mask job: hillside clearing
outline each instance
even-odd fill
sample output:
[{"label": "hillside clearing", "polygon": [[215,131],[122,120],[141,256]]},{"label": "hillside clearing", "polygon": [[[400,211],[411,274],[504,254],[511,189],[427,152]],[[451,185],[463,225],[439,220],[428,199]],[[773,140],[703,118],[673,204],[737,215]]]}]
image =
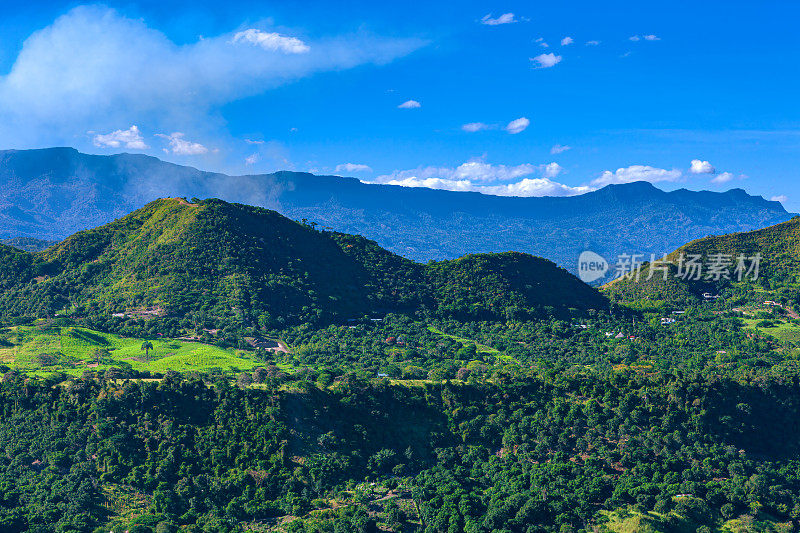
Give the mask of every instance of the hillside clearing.
[{"label": "hillside clearing", "polygon": [[239,371],[248,371],[264,363],[248,351],[221,348],[211,345],[165,338],[148,341],[154,346],[147,355],[142,349],[144,339],[123,337],[79,327],[50,326],[39,320],[35,325],[10,327],[0,330],[0,362],[16,370],[38,374],[61,372],[77,376],[86,370],[104,370],[111,367],[128,366],[133,370],[163,373],[170,370],[179,371],[207,371],[213,369]]}]

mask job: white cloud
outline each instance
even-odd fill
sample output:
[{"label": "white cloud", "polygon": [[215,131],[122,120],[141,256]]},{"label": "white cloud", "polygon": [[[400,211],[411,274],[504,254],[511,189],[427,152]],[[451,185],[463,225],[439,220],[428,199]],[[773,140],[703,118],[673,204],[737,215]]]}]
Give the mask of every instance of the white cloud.
[{"label": "white cloud", "polygon": [[651,183],[662,182],[672,182],[679,181],[682,177],[682,172],[676,169],[670,170],[663,169],[642,165],[633,165],[631,166],[617,169],[615,172],[608,171],[604,171],[601,176],[592,181],[591,185],[599,187],[611,184],[621,184],[639,181],[646,181]]},{"label": "white cloud", "polygon": [[403,109],[410,109],[419,108],[422,106],[421,105],[418,101],[414,100],[409,100],[397,106],[398,108]]},{"label": "white cloud", "polygon": [[265,141],[261,140],[257,140],[245,139],[245,142],[249,144],[251,144],[260,145],[265,143]]},{"label": "white cloud", "polygon": [[693,174],[714,174],[716,171],[714,167],[707,161],[697,159],[693,159],[690,164],[689,172]]},{"label": "white cloud", "polygon": [[716,176],[710,181],[713,183],[726,183],[734,179],[734,175],[729,172],[722,172]]},{"label": "white cloud", "polygon": [[646,34],[648,35],[634,35],[628,38],[631,42],[632,41],[636,42],[641,40],[652,41],[657,41],[661,40],[660,38],[655,35],[651,34]]},{"label": "white cloud", "polygon": [[492,18],[492,14],[487,14],[481,19],[481,23],[485,25],[492,25],[490,26],[499,25],[513,23],[517,22],[514,13],[506,13],[501,15],[496,18]]},{"label": "white cloud", "polygon": [[[593,190],[589,186],[572,187],[551,180],[564,170],[556,163],[540,165],[524,164],[515,166],[493,165],[480,160],[473,160],[454,168],[448,167],[423,167],[412,170],[397,171],[389,175],[379,176],[374,182],[411,187],[424,187],[456,191],[473,191],[491,195],[510,196],[568,196],[580,194]],[[531,177],[537,175],[541,177]]]},{"label": "white cloud", "polygon": [[340,164],[335,167],[335,172],[372,172],[372,168],[369,166],[364,164],[344,163],[345,164]]},{"label": "white cloud", "polygon": [[304,44],[310,50],[298,54],[302,46],[273,38],[277,50],[249,44],[244,36],[235,44],[233,32],[178,44],[140,19],[127,18],[107,6],[77,6],[27,38],[7,73],[0,76],[0,145],[48,145],[73,143],[76,131],[112,131],[121,123],[135,123],[150,130],[171,131],[179,124],[182,131],[218,131],[223,121],[219,110],[223,105],[323,71],[343,70],[366,64],[384,64],[420,48],[426,42],[419,39],[384,38],[362,31],[346,35],[316,38]]},{"label": "white cloud", "polygon": [[259,161],[260,158],[258,154],[253,154],[245,158],[245,164],[249,166],[254,164]]},{"label": "white cloud", "polygon": [[423,187],[456,191],[469,191],[498,196],[516,196],[529,197],[552,196],[572,196],[582,194],[592,189],[588,187],[571,187],[551,180],[547,178],[525,178],[515,183],[499,185],[479,185],[467,180],[450,180],[438,178],[419,178],[412,177],[399,180],[390,180],[387,184],[411,187]]},{"label": "white cloud", "polygon": [[468,123],[461,126],[462,130],[469,132],[477,132],[483,130],[490,129],[491,127],[490,125],[480,122],[474,122],[472,123]]},{"label": "white cloud", "polygon": [[144,141],[137,126],[133,124],[128,130],[116,130],[107,134],[98,134],[94,136],[93,141],[94,145],[98,147],[110,147],[117,148],[122,147],[130,149],[135,149],[142,150],[150,147]]},{"label": "white cloud", "polygon": [[585,43],[586,46],[598,46],[600,43],[600,41],[596,40],[590,40]]},{"label": "white cloud", "polygon": [[505,128],[506,131],[511,134],[517,134],[525,130],[530,124],[530,120],[525,117],[520,118],[510,121]]},{"label": "white cloud", "polygon": [[574,43],[574,39],[568,35],[561,40],[561,44],[562,46],[566,46],[570,45]]},{"label": "white cloud", "polygon": [[567,145],[563,145],[557,144],[551,148],[550,153],[553,154],[559,154],[567,151],[571,149],[571,147]]},{"label": "white cloud", "polygon": [[481,183],[487,183],[499,181],[511,181],[535,174],[547,177],[554,177],[563,170],[555,163],[536,165],[527,163],[513,166],[491,164],[479,159],[474,159],[455,167],[438,167],[430,166],[407,170],[396,171],[389,175],[378,176],[378,181],[386,182],[390,180],[401,180],[413,177],[417,179],[439,178],[449,180],[468,180]]},{"label": "white cloud", "polygon": [[239,43],[244,42],[258,46],[267,51],[278,51],[290,54],[298,54],[310,52],[310,47],[300,39],[271,32],[266,32],[252,28],[238,32],[233,36],[232,43]]},{"label": "white cloud", "polygon": [[772,196],[770,199],[771,201],[775,201],[783,203],[787,201],[788,197],[785,195],[776,195],[778,196]]},{"label": "white cloud", "polygon": [[551,163],[544,165],[544,169],[543,172],[546,177],[551,178],[556,177],[563,172],[563,168],[559,164],[555,162],[551,162]]},{"label": "white cloud", "polygon": [[562,56],[551,53],[547,53],[531,58],[531,61],[538,63],[538,66],[535,68],[548,68],[552,67],[562,61]]},{"label": "white cloud", "polygon": [[177,155],[199,155],[207,153],[209,151],[207,147],[199,143],[188,141],[184,139],[184,133],[178,132],[174,132],[168,135],[164,134],[158,134],[156,135],[169,141],[169,147],[163,150],[167,153],[171,153]]},{"label": "white cloud", "polygon": [[735,179],[738,180],[744,180],[748,178],[748,176],[744,174],[740,174],[737,176],[730,172],[722,172],[715,176],[710,182],[717,184],[722,184],[727,183]]}]

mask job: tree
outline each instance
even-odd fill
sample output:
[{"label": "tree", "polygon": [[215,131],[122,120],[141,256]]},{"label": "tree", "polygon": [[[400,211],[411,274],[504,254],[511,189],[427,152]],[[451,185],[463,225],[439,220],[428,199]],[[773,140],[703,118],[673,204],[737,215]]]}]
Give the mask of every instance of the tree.
[{"label": "tree", "polygon": [[146,353],[146,358],[149,359],[149,351],[154,349],[153,348],[153,344],[149,341],[144,341],[141,346],[141,350],[144,350]]}]

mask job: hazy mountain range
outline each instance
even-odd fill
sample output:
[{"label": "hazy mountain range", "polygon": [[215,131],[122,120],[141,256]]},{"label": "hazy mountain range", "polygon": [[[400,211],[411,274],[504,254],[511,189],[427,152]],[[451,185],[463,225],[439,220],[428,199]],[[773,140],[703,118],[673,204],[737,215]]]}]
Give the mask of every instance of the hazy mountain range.
[{"label": "hazy mountain range", "polygon": [[693,239],[709,235],[754,230],[792,218],[782,205],[736,188],[722,193],[684,190],[665,192],[645,182],[609,186],[580,196],[527,198],[490,196],[476,193],[370,184],[351,178],[284,171],[271,174],[238,176],[206,172],[138,154],[88,155],[69,148],[0,151],[0,239],[25,237],[57,241],[75,232],[109,222],[159,197],[210,197],[268,207],[294,219],[306,219],[342,232],[364,235],[395,253],[420,261],[455,258],[473,252],[520,251],[548,258],[573,271],[579,252],[589,249],[611,259],[620,253],[658,253],[670,251]]}]

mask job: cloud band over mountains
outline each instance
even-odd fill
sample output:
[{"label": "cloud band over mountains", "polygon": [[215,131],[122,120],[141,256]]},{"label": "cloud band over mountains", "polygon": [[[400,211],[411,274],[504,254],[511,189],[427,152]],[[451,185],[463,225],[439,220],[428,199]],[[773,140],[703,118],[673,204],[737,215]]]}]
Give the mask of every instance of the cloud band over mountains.
[{"label": "cloud band over mountains", "polygon": [[[664,169],[643,165],[633,165],[612,171],[603,171],[597,178],[578,186],[567,185],[553,180],[565,171],[557,162],[542,165],[524,164],[513,166],[487,163],[479,159],[467,162],[455,167],[437,167],[431,166],[399,171],[379,176],[373,181],[363,180],[368,183],[378,183],[411,187],[424,187],[454,191],[467,191],[493,195],[530,197],[549,196],[573,196],[599,189],[607,185],[630,183],[640,181],[652,183],[677,183],[707,172],[697,173],[697,160],[692,161],[686,172],[680,169]],[[710,183],[721,183],[720,176],[726,181],[734,177],[729,173],[725,172],[712,179]],[[705,160],[703,168],[714,168]]]}]

